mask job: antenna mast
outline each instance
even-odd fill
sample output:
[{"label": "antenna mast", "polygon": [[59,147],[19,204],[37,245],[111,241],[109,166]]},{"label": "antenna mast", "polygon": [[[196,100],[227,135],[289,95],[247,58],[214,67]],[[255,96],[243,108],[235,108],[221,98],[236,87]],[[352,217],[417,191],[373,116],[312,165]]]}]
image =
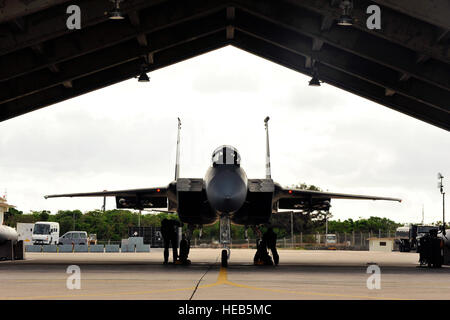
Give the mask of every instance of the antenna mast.
[{"label": "antenna mast", "polygon": [[444,176],[440,173],[438,173],[438,181],[439,179],[438,188],[439,188],[443,198],[442,197],[443,215],[443,219],[442,223],[443,223],[442,229],[442,233],[445,237],[446,233],[445,228],[446,228],[445,217],[445,193],[444,189],[443,180]]},{"label": "antenna mast", "polygon": [[271,179],[271,172],[270,157],[269,138],[268,122],[270,119],[268,115],[264,120],[266,133],[266,179]]},{"label": "antenna mast", "polygon": [[424,225],[424,203],[422,206],[422,225]]},{"label": "antenna mast", "polygon": [[175,176],[175,180],[177,180],[179,176],[179,172],[180,168],[179,164],[180,148],[180,137],[181,125],[181,121],[179,117],[178,119],[178,129],[177,138],[176,157]]}]

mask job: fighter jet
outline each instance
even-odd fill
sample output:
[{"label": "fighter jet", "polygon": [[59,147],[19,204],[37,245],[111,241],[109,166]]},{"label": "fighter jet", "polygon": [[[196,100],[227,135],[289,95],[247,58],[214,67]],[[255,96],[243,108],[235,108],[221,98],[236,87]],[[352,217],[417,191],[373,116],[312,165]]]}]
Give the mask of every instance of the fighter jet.
[{"label": "fighter jet", "polygon": [[383,197],[336,193],[286,188],[272,180],[271,174],[268,122],[270,117],[266,117],[264,121],[266,133],[266,177],[261,179],[249,179],[241,165],[241,158],[237,149],[229,145],[222,145],[212,152],[211,165],[207,170],[204,178],[183,178],[179,177],[180,136],[181,122],[178,117],[178,127],[175,172],[175,179],[166,186],[152,188],[52,195],[45,196],[45,198],[66,197],[103,197],[110,196],[115,197],[117,208],[135,209],[140,210],[160,208],[164,208],[169,212],[176,212],[180,220],[188,225],[190,230],[203,225],[213,224],[220,219],[220,241],[223,246],[221,257],[222,266],[226,267],[230,256],[229,245],[231,241],[231,223],[248,227],[268,223],[272,214],[276,213],[281,209],[297,210],[301,212],[311,212],[317,210],[329,210],[331,199],[354,199],[400,201],[400,199]]}]

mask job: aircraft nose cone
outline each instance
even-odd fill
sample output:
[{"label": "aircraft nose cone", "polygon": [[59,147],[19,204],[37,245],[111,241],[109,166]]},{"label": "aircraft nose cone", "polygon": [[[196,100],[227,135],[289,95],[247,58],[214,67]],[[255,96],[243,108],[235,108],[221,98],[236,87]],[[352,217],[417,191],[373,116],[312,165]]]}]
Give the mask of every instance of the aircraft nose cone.
[{"label": "aircraft nose cone", "polygon": [[218,176],[211,180],[206,189],[208,199],[212,207],[220,212],[225,212],[229,213],[237,211],[243,204],[245,200],[247,191],[246,185],[240,176],[236,175],[229,175],[221,177]]}]

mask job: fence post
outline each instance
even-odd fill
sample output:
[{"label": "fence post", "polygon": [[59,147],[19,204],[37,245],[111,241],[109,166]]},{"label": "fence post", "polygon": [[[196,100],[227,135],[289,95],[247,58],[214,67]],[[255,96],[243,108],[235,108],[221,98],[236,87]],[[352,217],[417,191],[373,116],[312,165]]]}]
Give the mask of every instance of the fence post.
[{"label": "fence post", "polygon": [[355,244],[355,238],[354,229],[352,232],[352,246],[356,245]]},{"label": "fence post", "polygon": [[363,243],[363,235],[361,231],[360,234],[360,245],[362,249]]},{"label": "fence post", "polygon": [[285,237],[283,238],[284,242],[284,248],[286,248],[286,238]]},{"label": "fence post", "polygon": [[300,245],[302,245],[303,241],[303,236],[301,231],[300,236]]},{"label": "fence post", "polygon": [[[373,234],[371,230],[368,235],[368,238],[364,240],[367,240],[373,237]],[[364,246],[365,244],[367,242],[364,242]]]}]

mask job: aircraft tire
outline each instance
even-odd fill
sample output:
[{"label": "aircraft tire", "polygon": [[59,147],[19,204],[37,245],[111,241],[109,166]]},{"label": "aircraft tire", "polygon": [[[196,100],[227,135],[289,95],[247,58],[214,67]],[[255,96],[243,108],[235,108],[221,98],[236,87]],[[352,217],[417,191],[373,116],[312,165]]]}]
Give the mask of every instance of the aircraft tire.
[{"label": "aircraft tire", "polygon": [[228,265],[228,254],[226,249],[223,249],[221,253],[221,266],[226,268]]}]

